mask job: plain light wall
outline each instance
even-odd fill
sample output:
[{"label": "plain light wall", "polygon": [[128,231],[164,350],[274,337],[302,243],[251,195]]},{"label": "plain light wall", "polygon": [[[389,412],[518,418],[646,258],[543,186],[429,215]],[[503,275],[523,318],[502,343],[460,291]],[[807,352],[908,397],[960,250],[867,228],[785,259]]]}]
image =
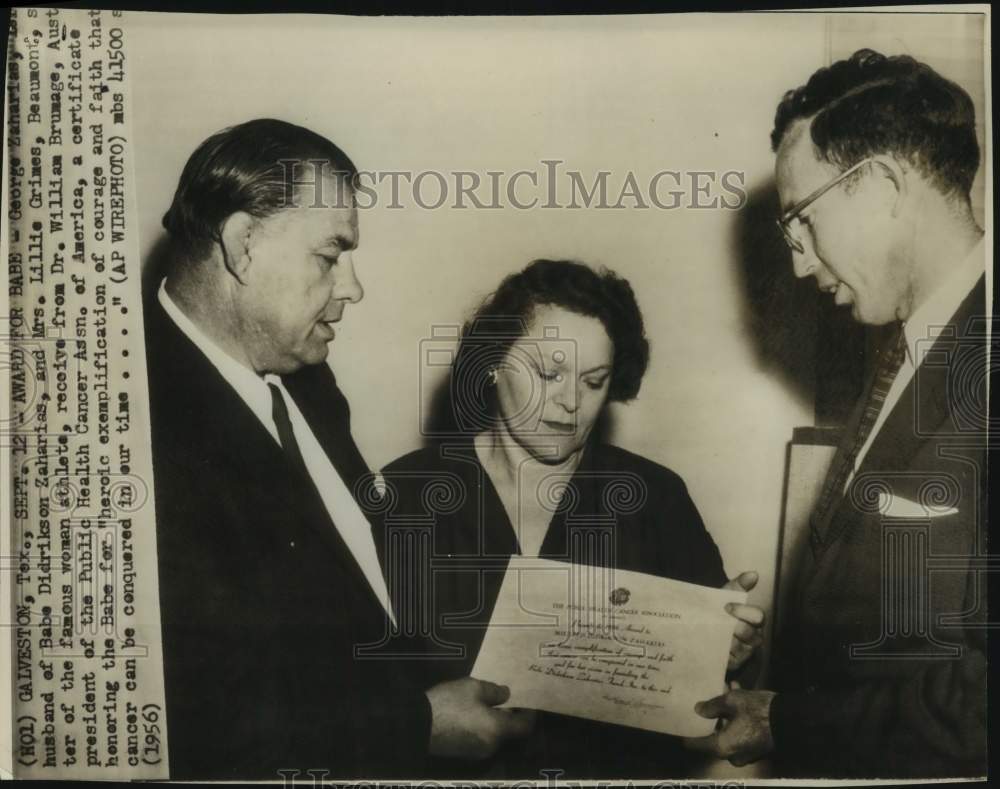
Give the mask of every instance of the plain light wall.
[{"label": "plain light wall", "polygon": [[[144,257],[162,234],[159,223],[186,158],[205,137],[223,127],[255,117],[277,117],[307,126],[339,143],[363,170],[537,170],[542,159],[559,159],[591,180],[599,170],[611,170],[618,185],[629,169],[646,180],[659,170],[739,170],[749,195],[763,195],[762,217],[772,218],[767,198],[774,174],[769,136],[778,100],[818,68],[864,45],[864,29],[881,31],[876,46],[920,55],[931,38],[954,55],[955,18],[805,14],[690,15],[658,17],[403,19],[306,16],[226,17],[139,14],[130,23],[138,203]],[[787,445],[794,426],[813,424],[813,399],[808,369],[792,380],[766,352],[748,314],[744,259],[748,254],[744,212],[719,209],[635,210],[430,210],[406,208],[361,211],[361,245],[354,258],[367,296],[347,310],[331,348],[330,362],[353,407],[353,433],[373,469],[421,445],[420,404],[441,382],[443,373],[422,366],[421,345],[435,326],[459,325],[503,277],[537,257],[575,258],[613,268],[632,281],[652,344],[651,364],[637,401],[613,409],[613,442],[665,464],[682,474],[731,574],[757,568],[763,575],[752,601],[770,607]],[[803,359],[815,354],[813,327],[797,326]],[[787,252],[764,264],[788,268]],[[954,63],[928,60],[947,74]]]}]

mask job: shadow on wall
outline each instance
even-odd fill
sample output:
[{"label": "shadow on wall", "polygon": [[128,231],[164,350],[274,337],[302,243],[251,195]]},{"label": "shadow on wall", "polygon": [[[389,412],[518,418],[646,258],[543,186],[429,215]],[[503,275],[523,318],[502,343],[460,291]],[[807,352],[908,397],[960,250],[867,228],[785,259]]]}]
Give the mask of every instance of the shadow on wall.
[{"label": "shadow on wall", "polygon": [[780,378],[794,395],[814,403],[816,425],[838,425],[845,421],[860,392],[866,360],[866,331],[851,318],[849,310],[835,306],[831,299],[820,295],[813,278],[798,279],[794,274],[790,253],[774,221],[781,211],[775,184],[772,179],[749,193],[746,205],[739,215],[737,226],[737,262],[745,296],[744,325],[753,343],[759,364],[766,371]]}]

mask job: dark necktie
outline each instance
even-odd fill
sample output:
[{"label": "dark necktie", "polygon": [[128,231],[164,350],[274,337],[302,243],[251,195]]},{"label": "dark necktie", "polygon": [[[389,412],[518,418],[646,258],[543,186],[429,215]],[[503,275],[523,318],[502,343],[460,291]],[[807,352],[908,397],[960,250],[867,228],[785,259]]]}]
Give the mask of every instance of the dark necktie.
[{"label": "dark necktie", "polygon": [[272,399],[272,417],[278,431],[279,440],[284,451],[292,465],[298,471],[305,474],[310,479],[301,451],[295,438],[286,404],[279,388],[275,384],[267,383]]},{"label": "dark necktie", "polygon": [[827,475],[818,505],[814,509],[811,521],[814,541],[820,539],[821,529],[834,503],[838,501],[853,469],[859,452],[867,440],[883,407],[886,397],[905,357],[906,347],[905,335],[901,327],[895,337],[879,354],[879,360],[874,380],[860,421],[853,438],[846,436],[841,446]]}]

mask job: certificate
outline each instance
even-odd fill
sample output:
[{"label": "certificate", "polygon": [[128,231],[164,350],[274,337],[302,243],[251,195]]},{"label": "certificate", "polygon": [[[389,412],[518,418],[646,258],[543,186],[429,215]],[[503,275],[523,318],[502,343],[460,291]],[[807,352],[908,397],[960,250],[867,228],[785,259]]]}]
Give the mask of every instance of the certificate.
[{"label": "certificate", "polygon": [[629,571],[532,558],[512,557],[471,676],[510,687],[511,695],[505,706],[538,709],[682,736],[698,737],[713,733],[715,721],[695,714],[694,705],[723,692],[730,644],[737,620],[723,609],[727,602],[746,603],[746,592],[711,588]]}]

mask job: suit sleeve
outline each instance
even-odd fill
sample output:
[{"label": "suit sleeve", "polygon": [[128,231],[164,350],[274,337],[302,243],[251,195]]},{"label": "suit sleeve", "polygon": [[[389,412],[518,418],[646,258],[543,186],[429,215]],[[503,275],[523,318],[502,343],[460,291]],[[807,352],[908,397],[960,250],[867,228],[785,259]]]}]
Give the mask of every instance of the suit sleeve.
[{"label": "suit sleeve", "polygon": [[879,678],[845,687],[814,689],[779,694],[773,699],[770,715],[772,732],[777,753],[795,752],[795,759],[816,768],[816,774],[834,775],[955,776],[983,775],[986,762],[986,662],[983,650],[967,646],[961,659],[936,661],[894,679]]},{"label": "suit sleeve", "polygon": [[[837,659],[847,667],[832,675],[817,670],[825,655],[814,651],[801,659],[805,680],[773,698],[770,716],[777,757],[816,768],[816,774],[831,776],[957,777],[985,774],[986,762],[986,575],[972,570],[967,561],[952,571],[932,573],[926,583],[928,629],[923,639],[896,610],[897,631],[905,640],[897,647],[890,637],[866,657],[852,657],[849,651]],[[976,530],[971,519],[958,517],[954,522],[940,524],[935,550],[954,559],[972,556]],[[855,616],[879,623],[888,614],[880,607],[891,604],[879,599],[856,611]],[[851,579],[845,577],[841,605],[851,605]],[[871,517],[861,528],[879,529],[877,518]],[[961,616],[961,623],[948,625],[948,619]]]},{"label": "suit sleeve", "polygon": [[[879,513],[841,509],[846,523],[836,541],[828,548],[834,558],[823,557],[821,594],[807,611],[812,642],[792,643],[789,650],[798,656],[790,666],[795,680],[772,700],[770,717],[776,757],[826,776],[958,777],[986,774],[986,755],[986,574],[972,567],[972,558],[986,555],[986,507],[985,456],[978,453],[980,436],[953,438],[947,429],[920,444],[920,454],[908,460],[904,471],[889,470],[870,478],[904,498],[922,502],[936,480],[947,479],[957,494],[955,514],[936,517],[926,526],[901,518],[898,527],[920,533],[920,541],[885,540],[889,521]],[[849,637],[824,640],[824,617],[833,632],[863,633],[871,646],[863,657],[853,654]],[[916,560],[926,550],[927,562],[945,559],[945,566],[923,565]]]},{"label": "suit sleeve", "polygon": [[190,474],[165,477],[158,517],[161,601],[171,774],[173,779],[246,778],[280,780],[283,770],[326,770],[331,777],[409,777],[422,773],[430,732],[430,705],[423,691],[404,681],[391,661],[353,661],[347,649],[330,650],[327,645],[352,643],[353,635],[346,625],[341,631],[316,633],[316,626],[304,621],[263,621],[259,610],[252,610],[262,590],[246,588],[266,575],[226,561],[221,551],[205,549],[208,541],[238,546],[241,524],[234,523],[225,506],[226,492],[207,489],[209,475],[196,469]]}]

